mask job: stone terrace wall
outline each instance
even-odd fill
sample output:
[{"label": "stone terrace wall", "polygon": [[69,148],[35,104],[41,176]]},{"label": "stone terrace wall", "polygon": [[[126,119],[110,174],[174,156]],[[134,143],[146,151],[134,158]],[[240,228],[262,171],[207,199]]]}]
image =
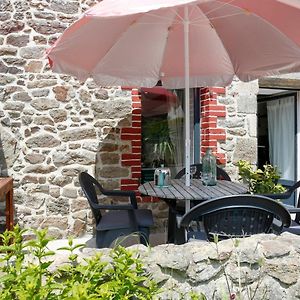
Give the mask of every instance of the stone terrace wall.
[{"label": "stone terrace wall", "polygon": [[92,218],[86,199],[82,197],[78,182],[78,172],[86,170],[93,174],[109,188],[119,187],[121,178],[129,177],[129,167],[121,167],[121,154],[127,152],[130,146],[129,142],[120,140],[120,127],[131,125],[131,91],[123,91],[119,88],[99,88],[90,80],[82,83],[69,76],[58,75],[50,71],[44,52],[74,20],[95,1],[77,1],[49,0],[14,1],[0,0],[0,120],[1,124],[0,149],[0,162],[4,173],[14,177],[15,183],[14,197],[16,213],[16,221],[23,226],[40,227],[48,227],[52,236],[64,237],[70,234],[77,236],[92,230]]},{"label": "stone terrace wall", "polygon": [[[179,246],[173,245],[165,245],[157,246],[152,250],[144,252],[144,260],[147,264],[150,271],[155,274],[154,278],[159,281],[164,291],[159,299],[190,299],[191,290],[197,294],[201,292],[209,299],[229,299],[228,284],[231,292],[231,299],[238,299],[239,282],[243,291],[241,299],[261,299],[288,300],[300,298],[300,237],[287,233],[280,236],[271,235],[258,235],[236,241],[232,240],[223,241],[217,244],[198,241]],[[248,297],[251,292],[252,297]]]},{"label": "stone terrace wall", "polygon": [[[173,300],[190,300],[192,292],[198,295],[202,292],[210,300],[239,299],[248,300],[252,299],[285,300],[300,299],[300,237],[289,233],[284,233],[279,236],[268,234],[255,235],[245,239],[221,241],[217,244],[200,241],[191,242],[180,246],[172,244],[166,245],[161,245],[151,248],[140,245],[136,245],[129,248],[137,253],[150,273],[161,288],[161,292],[156,299]],[[79,254],[80,258],[88,257],[101,250],[85,249]],[[58,254],[53,267],[60,265],[66,260],[66,255]],[[107,260],[109,249],[102,249],[104,255],[103,259]],[[242,298],[238,297],[238,290],[242,290]]]}]

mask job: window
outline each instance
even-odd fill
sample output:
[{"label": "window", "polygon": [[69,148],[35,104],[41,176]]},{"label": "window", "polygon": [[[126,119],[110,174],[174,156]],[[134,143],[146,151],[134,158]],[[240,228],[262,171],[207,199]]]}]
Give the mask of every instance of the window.
[{"label": "window", "polygon": [[[153,180],[154,169],[163,165],[171,169],[171,173],[174,177],[178,171],[182,169],[184,164],[184,150],[185,146],[184,129],[184,90],[175,90],[171,91],[161,87],[155,87],[153,88],[141,88],[142,118],[142,182]],[[193,112],[193,101],[191,101],[191,112]],[[195,132],[192,127],[191,133]],[[191,96],[193,99],[193,92]]]},{"label": "window", "polygon": [[161,87],[150,88],[152,89],[141,88],[142,106],[142,181],[145,182],[153,179],[154,169],[163,165],[169,167],[174,175],[177,173],[177,169],[182,167],[184,155],[184,142],[183,138],[184,116],[182,96],[181,98],[181,92],[169,91]]}]

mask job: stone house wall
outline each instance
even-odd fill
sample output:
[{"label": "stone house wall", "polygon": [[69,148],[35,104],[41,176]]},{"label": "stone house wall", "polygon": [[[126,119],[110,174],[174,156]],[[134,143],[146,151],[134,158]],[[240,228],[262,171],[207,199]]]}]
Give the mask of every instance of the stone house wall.
[{"label": "stone house wall", "polygon": [[121,127],[130,126],[132,109],[131,92],[117,87],[105,88],[98,87],[90,80],[82,83],[71,77],[52,73],[45,57],[45,52],[69,24],[73,22],[94,1],[0,1],[0,8],[0,90],[1,152],[0,156],[3,173],[14,177],[15,221],[23,226],[40,227],[48,227],[51,235],[58,237],[64,237],[70,234],[79,235],[92,231],[92,220],[86,199],[82,195],[78,182],[78,172],[86,170],[93,174],[108,188],[119,187],[121,178],[129,177],[129,168],[121,166],[121,155],[127,152],[130,147],[129,143],[120,139]]},{"label": "stone house wall", "polygon": [[218,103],[226,106],[226,117],[218,120],[218,126],[225,129],[226,139],[218,144],[218,148],[221,153],[225,153],[226,165],[226,169],[232,178],[236,180],[238,179],[238,170],[235,164],[241,159],[250,161],[254,166],[257,161],[257,96],[259,89],[258,80],[246,83],[236,80],[226,88],[226,93],[218,95]]},{"label": "stone house wall", "polygon": [[[27,1],[1,0],[0,5],[0,161],[2,172],[14,178],[15,219],[20,225],[38,228],[49,227],[49,233],[56,237],[64,237],[70,234],[78,236],[92,231],[92,216],[86,200],[82,194],[78,182],[78,173],[85,170],[93,174],[108,188],[136,189],[140,178],[141,134],[141,104],[137,90],[117,87],[104,88],[96,86],[91,79],[83,83],[69,76],[52,73],[45,57],[45,52],[65,29],[84,11],[97,1],[85,1],[39,0]],[[255,115],[257,83],[245,84],[234,82],[228,89],[202,89],[202,117],[208,114],[215,116],[213,123],[208,122],[202,134],[203,147],[212,142],[218,154],[219,161],[236,177],[236,169],[234,164],[238,158],[249,158],[252,162],[256,160],[256,148]],[[154,199],[139,198],[143,206],[148,206],[154,211],[157,227],[163,227],[166,216],[166,206]]]}]

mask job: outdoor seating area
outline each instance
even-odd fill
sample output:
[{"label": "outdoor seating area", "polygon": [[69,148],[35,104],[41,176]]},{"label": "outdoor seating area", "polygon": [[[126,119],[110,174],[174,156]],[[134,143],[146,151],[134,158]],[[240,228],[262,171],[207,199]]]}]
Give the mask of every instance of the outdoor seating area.
[{"label": "outdoor seating area", "polygon": [[163,0],[105,0],[73,1],[45,0],[25,1],[5,0],[0,3],[0,267],[0,300],[38,299],[43,300],[86,299],[204,300],[227,299],[251,300],[256,299],[288,300],[300,298],[300,109],[300,0]]},{"label": "outdoor seating area", "polygon": [[[160,239],[159,243],[168,243],[183,244],[189,241],[198,239],[210,241],[237,238],[244,238],[255,234],[266,233],[279,234],[286,230],[297,234],[299,215],[299,209],[281,204],[277,198],[288,198],[300,186],[299,181],[283,194],[271,194],[267,196],[250,194],[246,186],[227,180],[218,180],[215,186],[204,186],[200,178],[191,179],[191,186],[187,187],[182,179],[171,179],[169,186],[157,187],[153,181],[142,185],[138,188],[142,195],[152,195],[167,203],[169,208],[167,235],[166,241]],[[106,191],[98,181],[86,172],[82,172],[79,176],[79,181],[91,208],[96,221],[96,247],[101,248],[110,247],[115,240],[133,235],[139,235],[141,244],[148,245],[151,228],[154,224],[151,211],[138,208],[135,191]],[[131,202],[114,205],[98,204],[102,196],[117,196],[127,198]],[[291,214],[296,212],[296,220],[292,222]],[[228,174],[219,168],[219,173]],[[104,215],[99,211],[105,211]],[[193,203],[192,208],[189,203]]]},{"label": "outdoor seating area", "polygon": [[[79,173],[79,183],[92,211],[96,226],[95,242],[88,242],[98,248],[104,248],[111,247],[120,237],[128,245],[139,242],[147,246],[167,243],[183,244],[191,240],[206,240],[210,241],[234,238],[243,238],[254,234],[265,233],[280,234],[285,231],[298,235],[300,234],[300,226],[299,222],[300,214],[299,200],[296,207],[279,203],[283,199],[288,199],[300,186],[300,180],[288,188],[283,193],[259,195],[249,194],[248,186],[228,180],[219,179],[215,186],[205,186],[199,175],[192,175],[191,186],[187,187],[181,177],[184,170],[179,172],[166,188],[157,187],[153,180],[138,187],[141,194],[154,196],[167,204],[169,209],[167,227],[167,232],[156,233],[150,242],[151,229],[154,224],[152,210],[138,208],[136,192],[132,191],[110,190],[104,189],[96,179],[86,172]],[[1,186],[1,196],[6,198],[5,219],[6,229],[11,230],[13,226],[13,201],[12,178],[2,177],[0,182]],[[115,199],[124,199],[118,203],[106,204],[106,197],[111,197]],[[223,178],[231,179],[227,173],[218,167],[218,179],[222,173]],[[202,164],[198,164],[195,171],[195,165],[191,165],[191,170],[198,174]],[[133,238],[134,234],[139,240]]]}]

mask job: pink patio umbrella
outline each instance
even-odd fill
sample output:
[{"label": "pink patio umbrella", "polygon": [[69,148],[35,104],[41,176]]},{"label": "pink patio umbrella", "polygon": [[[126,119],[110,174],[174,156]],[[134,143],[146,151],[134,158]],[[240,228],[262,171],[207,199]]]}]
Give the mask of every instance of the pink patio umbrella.
[{"label": "pink patio umbrella", "polygon": [[152,87],[160,80],[166,88],[185,88],[185,149],[186,185],[190,185],[190,170],[189,88],[204,86],[227,86],[235,75],[242,81],[249,81],[264,76],[300,71],[300,2],[295,0],[104,0],[87,11],[81,18],[68,28],[48,52],[48,57],[54,72],[71,74],[82,80],[92,77],[99,85],[106,86],[118,85]]}]

